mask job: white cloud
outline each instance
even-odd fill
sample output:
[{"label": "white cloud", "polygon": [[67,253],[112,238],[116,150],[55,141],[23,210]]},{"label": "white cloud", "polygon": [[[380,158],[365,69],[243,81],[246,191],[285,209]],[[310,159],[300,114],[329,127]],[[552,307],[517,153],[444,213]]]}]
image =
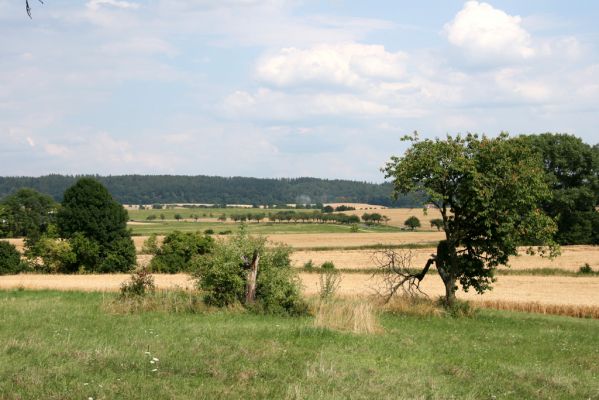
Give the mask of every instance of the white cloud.
[{"label": "white cloud", "polygon": [[91,0],[86,3],[87,8],[93,10],[97,10],[105,6],[117,8],[122,9],[137,9],[141,6],[139,4],[126,1],[118,0]]},{"label": "white cloud", "polygon": [[484,2],[468,1],[451,22],[446,24],[444,29],[450,43],[463,49],[474,58],[494,57],[527,59],[533,57],[536,53],[533,47],[530,34],[521,26],[522,20],[520,16],[513,16]]},{"label": "white cloud", "polygon": [[284,48],[275,53],[264,57],[258,62],[256,73],[259,79],[266,83],[281,86],[290,86],[311,84],[322,85],[338,85],[352,87],[363,85],[372,80],[400,80],[405,74],[405,66],[406,58],[405,54],[399,52],[395,53],[387,52],[383,45],[367,45],[355,43],[346,43],[337,45],[321,44],[306,49],[290,48]]}]

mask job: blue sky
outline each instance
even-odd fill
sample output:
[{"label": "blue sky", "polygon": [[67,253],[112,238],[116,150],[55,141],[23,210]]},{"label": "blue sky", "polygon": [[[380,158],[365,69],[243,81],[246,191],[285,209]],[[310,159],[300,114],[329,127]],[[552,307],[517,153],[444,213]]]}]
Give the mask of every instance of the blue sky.
[{"label": "blue sky", "polygon": [[155,0],[149,1],[117,0],[47,1],[42,5],[32,0],[33,20],[26,17],[23,1],[0,0],[0,175],[42,175],[50,173],[169,174],[274,177],[308,176],[382,181],[380,167],[393,155],[400,155],[407,145],[398,139],[417,129],[423,138],[470,132],[495,135],[504,130],[510,133],[571,132],[591,144],[598,143],[599,101],[599,3],[588,1],[411,1]]}]

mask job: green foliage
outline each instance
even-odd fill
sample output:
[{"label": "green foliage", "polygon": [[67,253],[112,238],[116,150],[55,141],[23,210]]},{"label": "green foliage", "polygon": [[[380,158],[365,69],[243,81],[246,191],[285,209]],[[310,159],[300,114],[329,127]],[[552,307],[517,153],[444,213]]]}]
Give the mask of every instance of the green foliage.
[{"label": "green foliage", "polygon": [[558,231],[556,237],[557,241],[562,244],[599,244],[599,213],[595,210],[599,203],[599,146],[592,147],[574,135],[545,133],[540,135],[532,135],[519,137],[512,140],[524,142],[537,152],[541,158],[545,173],[545,178],[554,195],[542,205],[546,213],[557,220]]},{"label": "green foliage", "polygon": [[321,269],[319,279],[319,298],[324,301],[328,301],[333,299],[340,285],[341,277],[333,262],[327,261],[321,265]]},{"label": "green foliage", "polygon": [[315,267],[314,263],[311,259],[304,263],[303,268],[305,270],[309,272],[311,272],[313,271]]},{"label": "green foliage", "polygon": [[149,254],[153,255],[157,254],[158,250],[158,245],[157,234],[153,233],[144,241],[142,248],[142,253],[145,254]]},{"label": "green foliage", "polygon": [[404,225],[411,229],[413,231],[417,228],[421,226],[420,220],[415,216],[410,216],[404,223]]},{"label": "green foliage", "polygon": [[430,220],[430,224],[431,228],[435,227],[439,232],[442,228],[443,230],[443,219],[437,218]]},{"label": "green foliage", "polygon": [[0,236],[9,237],[26,237],[27,242],[32,245],[46,232],[50,225],[54,223],[55,215],[58,205],[50,196],[38,192],[32,189],[24,188],[17,191],[17,192],[4,198],[0,204]]},{"label": "green foliage", "polygon": [[69,239],[72,248],[76,256],[76,266],[91,272],[126,272],[135,264],[135,248],[126,225],[128,218],[126,210],[114,200],[108,191],[96,180],[89,178],[81,178],[65,192],[61,208],[57,217],[58,230],[62,237]]},{"label": "green foliage", "polygon": [[470,134],[465,137],[459,136],[440,139],[419,141],[417,135],[412,140],[412,146],[400,157],[392,157],[384,169],[385,176],[392,179],[397,194],[421,191],[427,196],[426,202],[435,205],[440,211],[444,222],[446,239],[440,242],[434,260],[438,271],[445,284],[447,302],[451,303],[455,299],[456,281],[466,290],[473,288],[480,293],[489,290],[496,266],[507,264],[509,256],[516,254],[519,245],[536,245],[543,254],[556,255],[557,248],[552,238],[556,229],[554,221],[540,210],[541,203],[549,200],[551,194],[547,185],[538,155],[522,142],[508,140],[508,136],[503,134],[496,138],[479,137]]},{"label": "green foliage", "polygon": [[594,271],[593,270],[591,266],[587,263],[584,264],[584,265],[579,268],[579,273],[582,274],[593,274]]},{"label": "green foliage", "polygon": [[380,223],[383,219],[383,216],[379,213],[364,213],[361,218],[365,223],[370,224],[376,224]]},{"label": "green foliage", "polygon": [[358,224],[354,223],[352,224],[351,224],[350,228],[350,232],[355,233],[359,231],[359,228]]},{"label": "green foliage", "polygon": [[166,236],[162,244],[153,254],[155,254],[150,263],[150,267],[151,271],[159,273],[176,273],[190,270],[191,262],[195,257],[209,253],[214,245],[214,240],[210,236],[202,234],[198,232],[193,233],[187,232],[174,231]]},{"label": "green foliage", "polygon": [[0,275],[8,275],[17,274],[26,270],[28,266],[21,260],[21,256],[15,246],[8,242],[0,240]]},{"label": "green foliage", "polygon": [[135,296],[144,296],[149,293],[153,293],[155,290],[154,278],[146,267],[139,267],[131,275],[130,280],[122,283],[120,289],[121,297],[125,298]]},{"label": "green foliage", "polygon": [[[76,255],[69,241],[45,236],[42,236],[35,246],[35,248],[30,251],[28,256],[30,263],[34,265],[34,269],[46,273],[67,273],[76,272]],[[41,260],[41,264],[37,263]]]},{"label": "green foliage", "polygon": [[280,313],[293,315],[305,312],[306,307],[300,296],[300,285],[296,274],[291,265],[289,257],[291,251],[290,247],[279,245],[267,248],[265,238],[251,236],[247,234],[246,230],[242,227],[239,232],[228,240],[216,242],[212,252],[204,257],[199,257],[194,260],[195,271],[194,275],[196,279],[198,288],[205,293],[204,301],[209,305],[224,307],[244,303],[247,273],[243,265],[257,253],[259,257],[256,292],[256,304],[252,306],[255,310],[266,313]]}]

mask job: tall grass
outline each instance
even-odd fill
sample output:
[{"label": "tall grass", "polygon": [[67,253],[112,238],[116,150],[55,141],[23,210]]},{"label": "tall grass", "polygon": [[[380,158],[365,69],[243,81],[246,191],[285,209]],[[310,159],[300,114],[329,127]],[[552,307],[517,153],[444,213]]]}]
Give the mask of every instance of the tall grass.
[{"label": "tall grass", "polygon": [[575,305],[567,305],[545,304],[537,302],[517,302],[501,300],[485,300],[481,301],[472,302],[474,307],[501,310],[514,311],[531,313],[566,316],[580,318],[586,318],[599,319],[599,306]]},{"label": "tall grass", "polygon": [[361,334],[371,334],[383,331],[377,319],[377,313],[374,305],[366,299],[362,298],[345,298],[326,301],[322,301],[318,303],[315,313],[314,324],[315,327],[324,328]]}]

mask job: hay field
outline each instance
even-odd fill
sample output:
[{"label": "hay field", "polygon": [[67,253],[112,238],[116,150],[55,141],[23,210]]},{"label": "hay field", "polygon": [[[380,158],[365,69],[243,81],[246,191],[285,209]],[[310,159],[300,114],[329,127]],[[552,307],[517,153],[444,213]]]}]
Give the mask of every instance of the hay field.
[{"label": "hay field", "polygon": [[[384,208],[368,210],[360,209],[356,208],[356,210],[343,212],[346,214],[353,214],[361,217],[364,213],[371,213],[375,212],[390,218],[389,225],[401,227],[404,226],[404,221],[411,216],[415,216],[421,221],[421,227],[416,230],[431,230],[430,223],[430,219],[441,218],[440,212],[435,208],[427,210],[427,214],[425,215],[422,208]],[[355,206],[351,204],[346,204],[348,205]]]},{"label": "hay field", "polygon": [[[536,302],[546,304],[599,306],[599,279],[593,278],[552,276],[548,277],[542,276],[500,276],[494,285],[494,289],[482,295],[457,291],[458,298],[480,301]],[[90,275],[49,275],[21,274],[23,275],[0,276],[0,288],[5,289],[16,288],[97,291],[117,291],[121,283],[130,277],[126,274]],[[343,274],[338,295],[368,295],[374,293],[379,281],[368,274]],[[167,275],[163,274],[155,274],[155,282],[158,288],[164,289],[180,287],[189,289],[192,285],[187,274]],[[421,283],[421,288],[431,297],[443,295],[443,287],[439,276],[430,275]],[[313,295],[318,293],[318,274],[300,273],[305,295]]]},{"label": "hay field", "polygon": [[[523,247],[520,251],[522,255],[510,257],[510,265],[512,270],[544,269],[558,269],[575,272],[584,264],[588,263],[594,270],[599,270],[599,246],[563,246],[560,256],[552,260],[536,256],[525,255]],[[292,261],[298,268],[311,259],[317,266],[326,261],[333,261],[338,269],[369,269],[377,266],[372,258],[374,250],[333,250],[331,251],[297,251],[292,254]],[[413,268],[422,268],[430,256],[437,250],[433,247],[427,248],[404,250],[412,253]]]},{"label": "hay field", "polygon": [[[499,276],[493,286],[493,290],[487,292],[483,295],[479,295],[472,291],[465,293],[460,290],[456,293],[458,298],[476,301],[504,301],[528,303],[535,302],[542,304],[576,305],[583,306],[599,306],[599,279],[591,277],[535,276]],[[338,295],[358,296],[375,293],[380,281],[368,274],[342,274]],[[430,296],[434,298],[444,294],[444,289],[441,279],[435,275],[429,275],[421,282],[421,289]],[[318,294],[318,274],[300,273],[304,289],[304,294]]]},{"label": "hay field", "polygon": [[383,244],[409,244],[435,242],[444,239],[444,232],[407,232],[371,233],[355,233],[333,234],[274,234],[268,235],[268,239],[273,242],[284,243],[292,247],[297,248],[330,247],[344,247]]}]

